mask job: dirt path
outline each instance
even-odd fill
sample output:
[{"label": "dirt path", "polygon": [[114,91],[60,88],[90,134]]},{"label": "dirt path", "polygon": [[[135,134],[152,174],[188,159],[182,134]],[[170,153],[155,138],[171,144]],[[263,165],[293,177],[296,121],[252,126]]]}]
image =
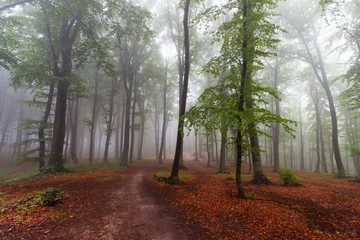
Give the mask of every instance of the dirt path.
[{"label": "dirt path", "polygon": [[99,226],[89,226],[85,229],[81,239],[139,239],[143,240],[148,239],[177,240],[188,239],[185,233],[184,226],[174,224],[176,217],[165,207],[161,204],[154,194],[149,191],[144,180],[146,173],[154,167],[155,163],[150,162],[140,164],[128,172],[124,183],[119,186],[118,190],[115,191],[104,204],[111,209],[110,214],[106,215],[98,224],[103,226],[99,230]]}]

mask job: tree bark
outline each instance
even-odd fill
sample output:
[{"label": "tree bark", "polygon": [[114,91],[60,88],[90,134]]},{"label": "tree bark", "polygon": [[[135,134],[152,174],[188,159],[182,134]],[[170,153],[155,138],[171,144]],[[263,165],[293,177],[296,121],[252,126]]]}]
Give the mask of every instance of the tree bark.
[{"label": "tree bark", "polygon": [[224,133],[221,134],[221,139],[220,154],[220,158],[219,171],[217,172],[222,173],[224,172],[226,168],[225,164],[225,160],[226,154],[225,155],[226,149],[226,141],[227,141],[226,137]]},{"label": "tree bark", "polygon": [[107,115],[106,128],[106,137],[104,153],[103,161],[104,163],[108,163],[108,155],[111,137],[113,129],[113,125],[114,105],[114,99],[116,91],[116,81],[115,77],[112,77],[111,82],[110,96],[109,103],[109,107]]},{"label": "tree bark", "polygon": [[132,109],[131,124],[131,141],[130,145],[129,162],[132,163],[133,163],[133,157],[135,138],[135,115],[137,99],[138,87],[138,80],[139,79],[135,78],[135,83],[133,103]]},{"label": "tree bark", "polygon": [[158,162],[160,163],[158,164],[163,164],[162,159],[163,149],[165,154],[165,142],[166,132],[167,114],[167,83],[168,67],[168,63],[165,63],[164,83],[163,102],[163,117],[162,132],[161,139]]},{"label": "tree bark", "polygon": [[45,154],[46,150],[45,131],[47,122],[51,111],[51,107],[53,100],[54,92],[54,88],[55,86],[53,81],[50,83],[48,96],[44,114],[40,123],[40,126],[38,131],[39,143],[39,169],[40,173],[46,172],[45,171]]},{"label": "tree bark", "polygon": [[337,118],[335,106],[326,73],[321,52],[318,46],[316,37],[314,37],[313,42],[316,52],[319,63],[320,69],[320,73],[319,75],[317,64],[316,64],[308,47],[308,45],[303,35],[304,34],[297,29],[298,33],[306,48],[307,53],[310,59],[311,65],[316,76],[318,80],[321,84],[325,92],[327,97],[330,110],[331,119],[332,127],[332,146],[338,171],[338,177],[343,178],[346,176],[344,167],[343,166],[341,158],[339,145],[338,140],[338,133]]},{"label": "tree bark", "polygon": [[131,102],[132,91],[133,81],[133,74],[131,73],[126,73],[130,70],[124,70],[128,68],[128,58],[129,58],[128,54],[128,50],[126,46],[124,48],[124,57],[122,65],[123,65],[123,74],[124,87],[126,95],[125,112],[125,117],[124,122],[125,120],[124,131],[124,144],[121,159],[121,166],[128,166],[129,151],[130,139],[130,124]]},{"label": "tree bark", "polygon": [[302,125],[301,104],[301,96],[300,96],[299,113],[299,123],[300,139],[300,170],[303,171],[304,171],[305,166],[304,153],[304,148],[303,131]]},{"label": "tree bark", "polygon": [[95,78],[94,95],[92,111],[92,115],[90,125],[90,138],[89,157],[89,162],[90,164],[93,163],[94,159],[95,139],[96,127],[97,114],[98,104],[98,89],[99,79],[98,68],[96,68],[95,71]]},{"label": "tree bark", "polygon": [[[273,123],[274,127],[273,147],[273,151],[274,157],[273,162],[274,160],[274,170],[272,171],[276,172],[279,170],[280,164],[279,158],[280,132],[280,124],[276,122],[277,123]],[[279,68],[279,64],[277,59],[274,68],[274,80],[273,84],[274,90],[278,91],[278,82]],[[275,99],[275,111],[276,115],[280,115],[280,106],[279,99]]]},{"label": "tree bark", "polygon": [[188,24],[189,16],[190,0],[186,0],[185,4],[183,26],[184,24],[184,36],[185,58],[185,70],[184,75],[183,88],[181,94],[181,99],[179,113],[179,118],[177,136],[177,140],[174,159],[171,175],[170,176],[170,180],[177,182],[180,180],[178,178],[180,161],[183,144],[183,139],[182,135],[183,129],[183,125],[184,121],[182,117],[185,113],[186,109],[186,102],[187,98],[188,84],[190,68],[190,49],[189,32],[189,28]]},{"label": "tree bark", "polygon": [[[71,135],[70,154],[70,158],[72,159],[73,163],[77,165],[79,162],[79,160],[77,156],[77,142],[78,130],[79,102],[79,98],[78,94],[76,94],[75,99],[75,108],[72,115],[73,116],[70,120],[71,130]],[[71,112],[74,109],[70,109]]]},{"label": "tree bark", "polygon": [[[80,9],[72,20],[63,20],[60,31],[59,39],[61,47],[59,55],[55,50],[55,48],[51,34],[49,25],[47,25],[48,38],[50,43],[50,48],[53,59],[53,75],[58,78],[57,83],[57,91],[55,111],[53,133],[53,138],[50,157],[48,167],[50,172],[55,173],[65,171],[62,158],[65,134],[65,125],[67,100],[69,85],[69,80],[72,69],[72,49],[79,31],[79,20],[82,14]],[[61,70],[58,65],[60,56],[61,54]]]}]

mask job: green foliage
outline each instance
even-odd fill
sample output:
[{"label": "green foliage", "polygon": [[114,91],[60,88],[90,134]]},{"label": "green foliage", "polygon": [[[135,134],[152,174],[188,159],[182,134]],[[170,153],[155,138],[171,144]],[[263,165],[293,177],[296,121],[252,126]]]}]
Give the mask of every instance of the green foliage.
[{"label": "green foliage", "polygon": [[291,169],[279,169],[279,175],[282,180],[283,180],[285,186],[286,185],[291,184],[296,185],[300,185],[299,180],[301,179],[298,176],[294,175],[293,170]]},{"label": "green foliage", "polygon": [[255,195],[256,191],[250,191],[252,192],[247,192],[246,194],[246,198],[251,199],[253,199]]},{"label": "green foliage", "polygon": [[4,183],[15,182],[24,179],[33,177],[39,175],[39,170],[37,169],[32,171],[17,173],[16,175],[8,176],[10,177],[6,180],[0,182],[0,184],[6,184]]},{"label": "green foliage", "polygon": [[[265,106],[269,104],[266,100],[270,96],[278,98],[278,94],[273,88],[261,86],[254,78],[257,72],[263,68],[263,62],[264,58],[276,55],[271,51],[279,41],[273,36],[282,30],[276,25],[270,22],[271,18],[276,15],[271,11],[277,6],[277,1],[265,0],[257,0],[255,1],[246,1],[248,12],[245,18],[243,14],[243,2],[235,1],[229,1],[228,3],[208,9],[198,17],[198,19],[213,20],[219,19],[221,15],[231,12],[233,13],[232,18],[228,21],[223,23],[213,34],[216,42],[222,42],[220,55],[211,59],[203,69],[204,72],[210,73],[216,78],[220,78],[216,85],[205,90],[198,99],[197,104],[190,109],[184,117],[185,122],[185,126],[190,132],[193,127],[197,132],[202,126],[210,133],[214,128],[219,130],[229,139],[228,144],[235,144],[235,139],[228,136],[228,130],[234,132],[239,131],[244,136],[254,133],[254,127],[259,134],[268,135],[259,129],[259,123],[264,124],[269,127],[274,122],[281,123],[286,131],[293,134],[292,124],[296,125],[295,122],[281,117],[266,109]],[[244,79],[242,71],[243,64],[246,59],[247,65],[247,77]],[[241,103],[241,98],[244,98],[245,104],[244,109],[238,108]],[[248,147],[243,139],[243,148]]]},{"label": "green foliage", "polygon": [[178,178],[178,180],[174,180],[169,178],[170,177],[170,173],[166,172],[168,173],[155,173],[153,176],[153,178],[160,182],[164,181],[165,182],[171,184],[181,184],[185,182],[192,175],[186,174],[180,174]]},{"label": "green foliage", "polygon": [[47,189],[40,192],[39,191],[40,196],[39,201],[42,205],[53,205],[57,203],[62,201],[69,196],[69,194],[63,191],[59,191],[58,189],[51,187]]}]

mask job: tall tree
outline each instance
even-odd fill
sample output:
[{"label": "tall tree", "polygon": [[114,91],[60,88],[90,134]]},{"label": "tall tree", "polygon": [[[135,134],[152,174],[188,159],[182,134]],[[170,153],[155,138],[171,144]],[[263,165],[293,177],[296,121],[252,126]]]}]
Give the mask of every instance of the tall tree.
[{"label": "tall tree", "polygon": [[[315,19],[316,14],[319,10],[319,6],[316,3],[312,2],[306,2],[308,10],[306,15],[302,10],[302,6],[296,5],[290,8],[288,7],[282,10],[282,14],[286,19],[289,25],[294,29],[298,39],[305,49],[305,55],[300,53],[299,54],[312,68],[317,79],[323,88],[326,94],[330,110],[332,127],[332,146],[338,171],[338,177],[341,178],[345,177],[345,170],[341,158],[338,137],[338,124],[336,110],[334,101],[328,78],[328,75],[325,66],[325,64],[319,44],[319,39],[321,32],[321,28],[320,19]],[[302,19],[301,25],[298,19]],[[303,21],[307,21],[305,25]],[[314,54],[312,50],[316,52]]]},{"label": "tall tree", "polygon": [[184,121],[183,116],[186,110],[186,104],[188,88],[189,75],[190,71],[190,49],[189,26],[188,24],[189,18],[190,0],[185,1],[183,25],[184,27],[184,43],[185,53],[184,72],[184,76],[179,108],[179,116],[177,132],[177,139],[174,159],[173,163],[172,170],[170,177],[170,181],[177,182],[179,181],[178,177],[179,171],[180,159],[182,154],[183,142],[183,135],[182,137],[184,126]]},{"label": "tall tree", "polygon": [[[198,101],[198,105],[192,108],[187,115],[190,125],[204,125],[208,128],[214,126],[224,132],[224,121],[226,117],[226,129],[232,129],[234,133],[236,150],[236,182],[239,197],[246,197],[241,182],[241,165],[242,157],[248,147],[244,136],[249,135],[253,162],[256,166],[253,177],[255,183],[268,182],[263,172],[261,161],[257,124],[261,122],[268,125],[272,122],[282,122],[287,132],[292,130],[286,125],[291,122],[261,107],[260,103],[266,102],[263,96],[267,94],[276,96],[274,89],[261,87],[255,80],[254,76],[262,67],[261,58],[274,55],[268,50],[274,48],[277,41],[273,36],[277,26],[268,21],[273,16],[272,9],[276,8],[276,3],[272,1],[253,1],[243,0],[241,1],[233,1],[229,4],[225,4],[220,8],[216,7],[205,10],[204,17],[216,18],[223,12],[218,9],[224,9],[234,13],[231,19],[221,25],[215,35],[222,38],[223,43],[220,56],[212,59],[205,69],[210,72],[216,77],[223,72],[229,71],[226,77],[216,86],[206,89]],[[223,94],[225,88],[229,94],[225,98]],[[228,64],[219,64],[224,62]]]}]

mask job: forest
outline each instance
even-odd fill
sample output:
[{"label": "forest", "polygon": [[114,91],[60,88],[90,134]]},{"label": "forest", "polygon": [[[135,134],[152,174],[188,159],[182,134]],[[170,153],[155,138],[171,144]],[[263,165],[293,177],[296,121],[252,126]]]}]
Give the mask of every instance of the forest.
[{"label": "forest", "polygon": [[360,239],[360,139],[359,135],[360,83],[360,0],[155,0],[0,0],[0,237],[6,239],[255,239]]}]

